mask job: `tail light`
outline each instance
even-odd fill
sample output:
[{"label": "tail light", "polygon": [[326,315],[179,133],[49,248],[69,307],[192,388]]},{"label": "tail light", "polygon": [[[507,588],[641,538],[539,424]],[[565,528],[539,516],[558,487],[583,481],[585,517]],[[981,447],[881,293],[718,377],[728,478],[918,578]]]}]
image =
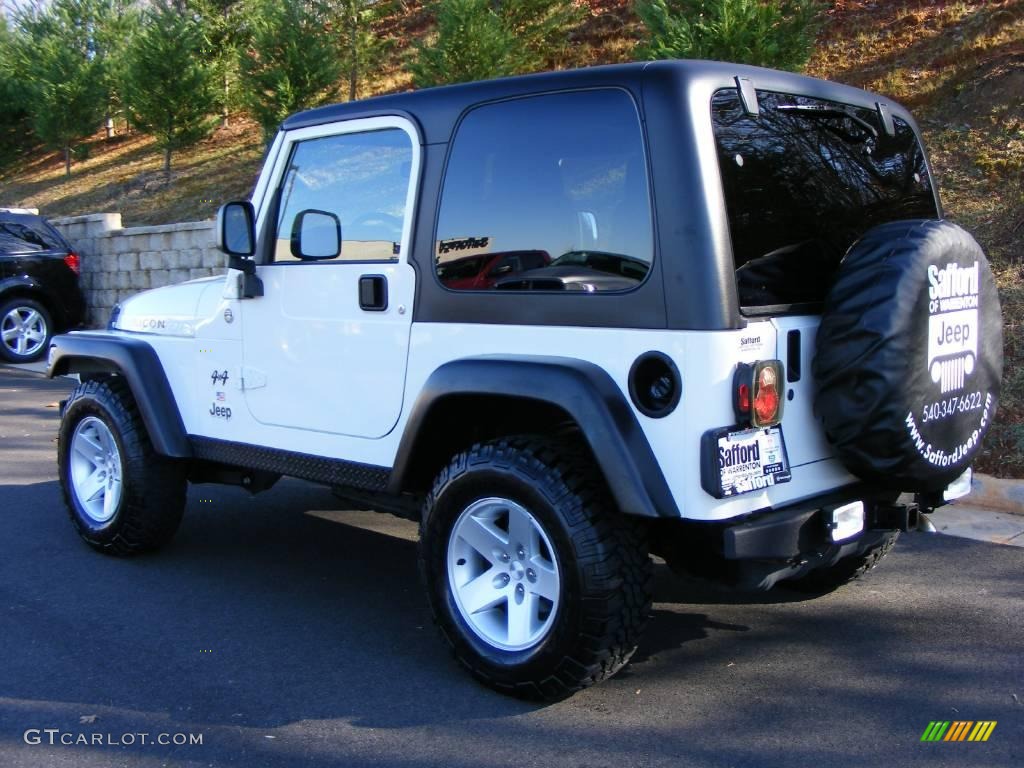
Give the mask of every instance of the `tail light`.
[{"label": "tail light", "polygon": [[74,252],[70,252],[63,258],[64,262],[76,275],[80,273],[80,256]]},{"label": "tail light", "polygon": [[757,361],[753,364],[739,364],[734,375],[733,400],[734,409],[739,422],[749,422],[754,428],[763,428],[773,426],[781,422],[783,407],[783,399],[781,393],[783,377],[783,365],[779,360]]}]

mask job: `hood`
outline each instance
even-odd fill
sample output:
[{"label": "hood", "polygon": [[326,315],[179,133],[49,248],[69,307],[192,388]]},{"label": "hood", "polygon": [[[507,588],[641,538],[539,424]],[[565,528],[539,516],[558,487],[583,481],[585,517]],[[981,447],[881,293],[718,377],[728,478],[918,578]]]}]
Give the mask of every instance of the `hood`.
[{"label": "hood", "polygon": [[135,295],[121,302],[119,313],[116,308],[112,321],[112,328],[124,331],[173,336],[195,336],[198,303],[206,290],[220,290],[224,283],[224,274],[146,291]]}]

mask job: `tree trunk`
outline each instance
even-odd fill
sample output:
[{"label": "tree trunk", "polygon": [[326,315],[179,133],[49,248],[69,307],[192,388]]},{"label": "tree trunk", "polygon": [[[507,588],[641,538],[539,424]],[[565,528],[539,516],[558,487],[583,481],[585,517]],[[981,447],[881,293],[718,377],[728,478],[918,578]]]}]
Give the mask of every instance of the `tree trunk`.
[{"label": "tree trunk", "polygon": [[349,95],[349,100],[352,101],[356,99],[357,92],[358,72],[358,53],[357,46],[358,24],[358,17],[354,15],[351,21],[350,50]]},{"label": "tree trunk", "polygon": [[222,127],[226,128],[230,125],[228,99],[229,101],[229,78],[227,73],[225,72],[223,76],[223,85],[224,101],[222,109]]},{"label": "tree trunk", "polygon": [[71,174],[71,149],[70,145],[65,145],[64,149],[65,165],[65,178],[70,178]]},{"label": "tree trunk", "polygon": [[171,147],[164,148],[164,156],[163,169],[165,176],[169,177],[171,169]]},{"label": "tree trunk", "polygon": [[[223,75],[224,101],[222,116],[222,126],[225,128],[229,127],[229,87],[230,85],[228,72],[225,68]],[[222,11],[224,21],[227,22],[229,17],[229,7],[225,4]]]}]

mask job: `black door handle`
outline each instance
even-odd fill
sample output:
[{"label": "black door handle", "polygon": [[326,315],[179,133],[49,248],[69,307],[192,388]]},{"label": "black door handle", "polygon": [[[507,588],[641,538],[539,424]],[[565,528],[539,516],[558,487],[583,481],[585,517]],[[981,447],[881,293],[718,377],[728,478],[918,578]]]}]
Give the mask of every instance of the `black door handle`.
[{"label": "black door handle", "polygon": [[368,311],[383,311],[387,309],[388,302],[387,279],[382,275],[364,275],[359,278],[359,304],[361,309]]}]

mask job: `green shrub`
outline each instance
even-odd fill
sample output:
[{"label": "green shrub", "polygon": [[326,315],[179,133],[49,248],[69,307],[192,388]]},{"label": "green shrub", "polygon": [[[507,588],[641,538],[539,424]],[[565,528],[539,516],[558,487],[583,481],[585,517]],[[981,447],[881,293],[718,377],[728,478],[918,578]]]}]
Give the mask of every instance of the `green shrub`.
[{"label": "green shrub", "polygon": [[246,6],[248,35],[240,59],[241,82],[246,104],[263,128],[266,139],[270,138],[284,118],[299,110],[327,103],[336,97],[342,66],[337,32],[331,28],[333,10],[329,3],[312,0],[252,0]]},{"label": "green shrub", "polygon": [[582,10],[570,0],[519,0],[515,2],[496,2],[492,0],[440,0],[433,5],[437,28],[428,41],[416,44],[410,68],[416,86],[421,87],[502,77],[542,69],[565,50],[570,29],[582,19]]},{"label": "green shrub", "polygon": [[719,60],[791,70],[800,70],[807,64],[815,40],[821,3],[816,0],[638,0],[634,8],[647,30],[647,36],[637,50],[642,59],[685,58]]}]

